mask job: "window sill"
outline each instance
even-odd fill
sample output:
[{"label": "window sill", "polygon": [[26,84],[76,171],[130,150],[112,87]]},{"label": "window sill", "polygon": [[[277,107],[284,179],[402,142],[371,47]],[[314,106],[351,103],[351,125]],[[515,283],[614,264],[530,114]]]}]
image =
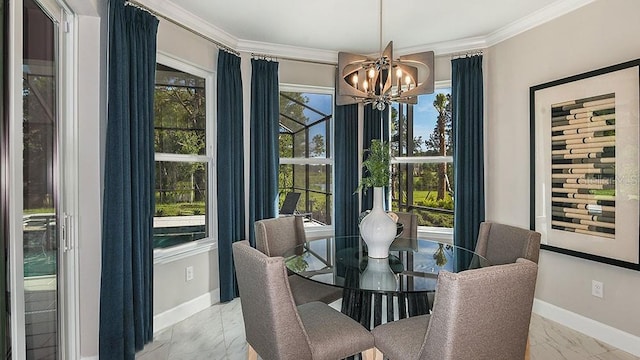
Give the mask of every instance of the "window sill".
[{"label": "window sill", "polygon": [[323,238],[329,236],[334,236],[334,227],[331,225],[309,225],[308,226],[306,222],[304,227],[305,231],[305,234],[308,240],[314,239],[318,239]]},{"label": "window sill", "polygon": [[449,244],[453,244],[453,228],[436,227],[418,226],[418,236],[423,239],[434,240],[440,242]]},{"label": "window sill", "polygon": [[154,249],[154,265],[158,265],[170,263],[182,259],[211,251],[217,248],[217,241],[211,238],[208,238],[167,248]]}]

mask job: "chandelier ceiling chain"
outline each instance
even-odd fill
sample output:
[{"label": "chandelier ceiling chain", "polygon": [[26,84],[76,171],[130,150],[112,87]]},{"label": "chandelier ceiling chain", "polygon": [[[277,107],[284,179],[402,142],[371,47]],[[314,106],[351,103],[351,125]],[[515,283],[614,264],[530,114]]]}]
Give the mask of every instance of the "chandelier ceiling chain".
[{"label": "chandelier ceiling chain", "polygon": [[382,29],[383,23],[382,19],[383,15],[383,7],[382,0],[379,1],[380,4],[379,7],[379,51],[382,55],[383,49],[383,31]]},{"label": "chandelier ceiling chain", "polygon": [[397,59],[393,60],[393,44],[392,40],[383,50],[383,32],[382,25],[383,7],[382,0],[380,0],[379,13],[379,42],[380,56],[374,59],[361,55],[342,52],[338,53],[337,105],[343,105],[357,103],[372,104],[381,111],[393,102],[413,104],[417,103],[417,96],[434,92],[434,53],[431,51],[401,56]]}]

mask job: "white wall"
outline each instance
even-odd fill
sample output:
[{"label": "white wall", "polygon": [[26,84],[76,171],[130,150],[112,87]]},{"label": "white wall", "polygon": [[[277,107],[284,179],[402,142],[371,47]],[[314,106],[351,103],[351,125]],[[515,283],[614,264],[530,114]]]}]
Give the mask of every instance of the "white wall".
[{"label": "white wall", "polygon": [[301,62],[297,61],[279,60],[279,82],[289,84],[327,87],[334,88],[336,65],[329,65]]},{"label": "white wall", "polygon": [[[192,300],[215,292],[219,288],[218,257],[217,247],[206,252],[173,261],[154,264],[154,316],[161,316],[155,320],[160,324],[166,324],[168,320],[180,320],[180,316],[186,316],[199,309],[194,308],[171,315],[172,310]],[[218,49],[213,43],[182,28],[166,20],[160,18],[158,33],[158,52],[213,74],[216,70]],[[193,267],[194,279],[187,282],[185,276],[185,269],[188,265]],[[207,306],[203,302],[199,306]]]},{"label": "white wall", "polygon": [[92,356],[98,353],[98,339],[101,243],[101,197],[102,193],[101,158],[100,154],[101,122],[105,116],[100,110],[105,105],[100,96],[102,89],[100,71],[104,48],[100,41],[96,41],[95,35],[100,33],[101,22],[99,17],[78,16],[79,31],[78,36],[79,52],[84,54],[79,62],[78,81],[78,133],[83,135],[78,137],[78,206],[78,271],[78,289],[80,294],[79,313],[80,356]]},{"label": "white wall", "polygon": [[76,81],[78,98],[77,108],[78,182],[77,190],[78,208],[76,220],[77,228],[77,287],[80,298],[78,305],[78,327],[75,333],[79,335],[79,344],[76,344],[81,358],[98,356],[98,344],[100,273],[101,245],[101,214],[102,176],[101,155],[102,133],[106,119],[106,71],[106,35],[106,27],[100,16],[106,13],[106,2],[100,3],[94,0],[67,0],[66,2],[76,15],[77,75]]},{"label": "white wall", "polygon": [[[599,0],[578,10],[489,48],[486,80],[487,84],[486,153],[486,188],[487,219],[528,228],[529,224],[529,87],[554,80],[615,64],[640,57],[640,23],[637,17],[640,12],[640,2],[636,0]],[[629,270],[542,250],[536,293],[537,299],[589,318],[636,336],[640,336],[640,308],[637,304],[640,297],[640,272]],[[591,296],[591,279],[604,282],[604,299]]]}]

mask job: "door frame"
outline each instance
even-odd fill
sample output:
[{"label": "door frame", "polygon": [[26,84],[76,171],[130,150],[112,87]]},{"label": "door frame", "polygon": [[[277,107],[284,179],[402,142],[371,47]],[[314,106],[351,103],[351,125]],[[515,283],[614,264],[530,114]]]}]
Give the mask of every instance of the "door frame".
[{"label": "door frame", "polygon": [[[58,275],[58,355],[60,359],[77,359],[80,355],[79,327],[78,256],[76,246],[78,197],[77,192],[78,176],[77,87],[77,47],[78,35],[76,31],[77,17],[61,0],[34,0],[58,25],[56,44],[57,65],[57,99],[58,113],[56,158],[58,162],[56,189],[59,193],[56,211],[58,215]],[[22,101],[23,27],[23,0],[9,1],[9,26],[7,79],[8,83],[8,101],[6,105],[10,120],[8,126],[8,168],[7,186],[9,194],[19,194],[8,198],[9,270],[9,279],[11,318],[11,346],[13,358],[26,358],[24,275],[22,223],[23,199],[23,159],[22,155],[23,141],[22,121],[23,117]]]}]

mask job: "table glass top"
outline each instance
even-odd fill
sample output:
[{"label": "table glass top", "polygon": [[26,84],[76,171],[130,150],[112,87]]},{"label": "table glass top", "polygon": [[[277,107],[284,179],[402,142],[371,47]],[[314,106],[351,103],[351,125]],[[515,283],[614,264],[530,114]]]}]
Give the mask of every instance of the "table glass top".
[{"label": "table glass top", "polygon": [[491,265],[486,259],[468,250],[448,244],[426,239],[417,239],[397,238],[390,248],[390,257],[383,259],[369,258],[366,254],[366,245],[358,235],[348,237],[331,237],[309,240],[284,254],[286,266],[291,272],[317,282],[350,289],[401,293],[434,291],[438,273],[442,270],[457,272]]}]

